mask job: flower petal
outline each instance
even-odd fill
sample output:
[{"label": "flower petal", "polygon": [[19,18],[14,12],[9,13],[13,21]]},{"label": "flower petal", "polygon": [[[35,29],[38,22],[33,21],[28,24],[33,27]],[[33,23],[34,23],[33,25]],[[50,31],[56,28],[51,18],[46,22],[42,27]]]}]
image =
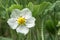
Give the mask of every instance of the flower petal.
[{"label": "flower petal", "polygon": [[21,12],[23,17],[25,17],[27,19],[31,17],[32,16],[32,12],[27,8],[23,9]]},{"label": "flower petal", "polygon": [[15,28],[19,25],[18,24],[16,20],[16,18],[10,18],[10,20],[9,18],[7,22],[12,29],[17,29]]},{"label": "flower petal", "polygon": [[15,18],[19,17],[21,13],[19,9],[15,9],[11,12],[13,13],[9,16],[12,18],[12,17]]},{"label": "flower petal", "polygon": [[29,32],[29,29],[27,27],[23,26],[20,26],[15,30],[19,33],[21,33],[25,35]]},{"label": "flower petal", "polygon": [[35,20],[37,20],[33,17],[29,18],[31,19],[27,19],[26,23],[26,27],[30,28],[35,26]]}]

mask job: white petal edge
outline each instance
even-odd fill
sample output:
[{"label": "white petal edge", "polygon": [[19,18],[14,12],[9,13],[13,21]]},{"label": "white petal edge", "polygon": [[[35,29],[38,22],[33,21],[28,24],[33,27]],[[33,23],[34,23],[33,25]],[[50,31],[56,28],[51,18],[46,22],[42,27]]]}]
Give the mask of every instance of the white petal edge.
[{"label": "white petal edge", "polygon": [[12,29],[16,29],[18,25],[17,20],[16,22],[16,18],[10,18],[10,20],[9,18],[7,22],[8,24]]},{"label": "white petal edge", "polygon": [[32,12],[27,8],[24,8],[21,12],[23,17],[27,19],[31,17],[32,16]]},{"label": "white petal edge", "polygon": [[19,17],[21,13],[19,9],[14,9],[11,14],[10,17],[13,18],[11,17],[15,18]]},{"label": "white petal edge", "polygon": [[27,19],[26,23],[26,27],[30,28],[35,26],[35,20],[37,20],[33,17],[29,18],[31,19]]},{"label": "white petal edge", "polygon": [[29,29],[27,27],[23,26],[20,26],[16,29],[17,33],[21,33],[25,35],[29,32]]}]

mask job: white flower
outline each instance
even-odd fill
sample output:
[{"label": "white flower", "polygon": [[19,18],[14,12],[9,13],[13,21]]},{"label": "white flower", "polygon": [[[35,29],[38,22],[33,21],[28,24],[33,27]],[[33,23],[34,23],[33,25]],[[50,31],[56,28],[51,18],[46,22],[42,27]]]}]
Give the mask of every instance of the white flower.
[{"label": "white flower", "polygon": [[21,33],[25,35],[29,32],[29,28],[36,26],[35,25],[35,21],[36,19],[32,16],[32,12],[27,8],[24,8],[24,9],[20,11],[21,10],[17,9],[13,10],[11,15],[10,16],[10,20],[9,18],[7,22],[12,29],[17,29],[15,30],[19,33]]}]

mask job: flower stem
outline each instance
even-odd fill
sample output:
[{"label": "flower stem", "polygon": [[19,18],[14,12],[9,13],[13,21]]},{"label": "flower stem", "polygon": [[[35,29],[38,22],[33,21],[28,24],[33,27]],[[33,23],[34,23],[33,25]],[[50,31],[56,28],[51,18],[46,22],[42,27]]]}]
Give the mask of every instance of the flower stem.
[{"label": "flower stem", "polygon": [[44,40],[44,36],[43,31],[44,33],[43,28],[43,22],[45,21],[42,21],[41,33],[42,39],[43,40]]}]

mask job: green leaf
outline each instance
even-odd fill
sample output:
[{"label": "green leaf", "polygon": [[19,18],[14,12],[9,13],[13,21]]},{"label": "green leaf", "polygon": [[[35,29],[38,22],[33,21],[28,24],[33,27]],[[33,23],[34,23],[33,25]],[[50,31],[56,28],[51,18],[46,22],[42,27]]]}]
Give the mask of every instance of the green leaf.
[{"label": "green leaf", "polygon": [[34,16],[41,15],[42,17],[43,12],[47,9],[48,9],[51,4],[50,2],[44,2],[39,5],[35,5],[31,2],[28,2],[30,3],[26,6],[32,11],[33,15]]},{"label": "green leaf", "polygon": [[55,12],[59,12],[60,10],[60,1],[57,1],[51,5],[49,9],[50,10],[54,10],[55,9],[54,13]]},{"label": "green leaf", "polygon": [[32,2],[29,2],[27,6],[25,7],[28,7],[32,12],[33,10],[33,8],[34,6]]},{"label": "green leaf", "polygon": [[22,5],[15,4],[11,5],[8,9],[7,7],[6,11],[10,11],[10,12],[14,10],[15,9],[20,9],[20,10],[24,7]]},{"label": "green leaf", "polygon": [[53,20],[47,20],[45,23],[47,31],[52,33],[53,35],[55,31],[54,32],[51,30],[54,30],[54,25],[52,21]]},{"label": "green leaf", "polygon": [[55,8],[56,12],[60,12],[60,1],[56,1],[55,4]]},{"label": "green leaf", "polygon": [[39,10],[39,14],[37,14],[41,16],[39,17],[44,17],[48,14],[44,12],[47,12],[47,8],[48,10],[52,4],[49,2],[42,2],[44,3],[40,4]]},{"label": "green leaf", "polygon": [[6,17],[6,12],[4,8],[2,7],[0,7],[0,18],[5,19]]},{"label": "green leaf", "polygon": [[13,40],[9,38],[8,38],[0,37],[0,40]]},{"label": "green leaf", "polygon": [[60,35],[60,28],[58,31],[58,35]]}]

